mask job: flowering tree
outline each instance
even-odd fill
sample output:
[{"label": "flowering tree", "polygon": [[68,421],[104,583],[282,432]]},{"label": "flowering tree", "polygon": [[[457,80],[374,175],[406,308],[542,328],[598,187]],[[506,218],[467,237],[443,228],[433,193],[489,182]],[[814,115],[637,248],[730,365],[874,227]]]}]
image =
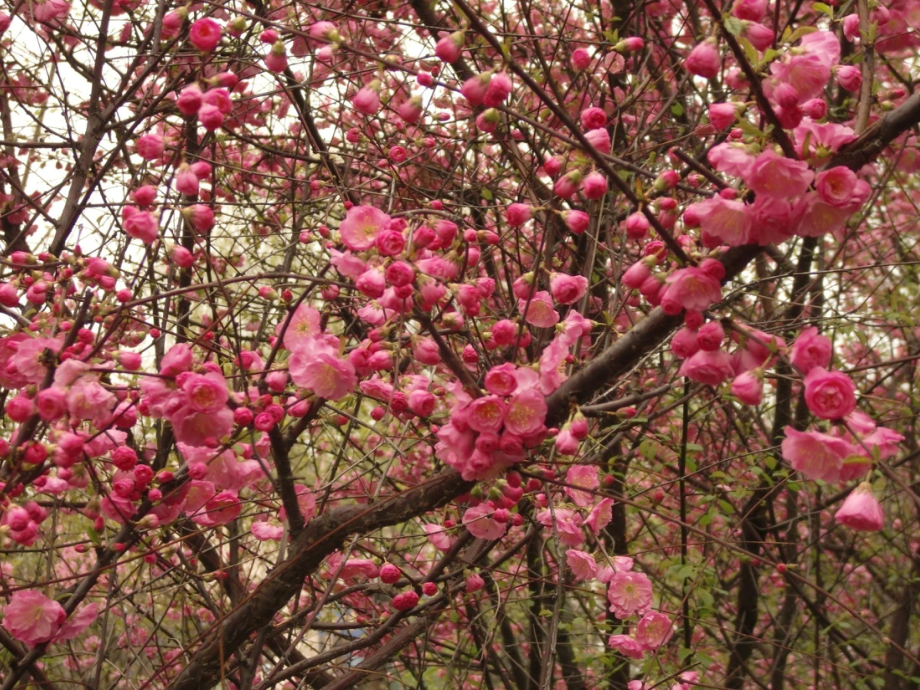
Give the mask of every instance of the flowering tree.
[{"label": "flowering tree", "polygon": [[791,0],[554,2],[269,3],[259,0],[179,6],[165,0],[15,0],[0,17],[0,222],[0,376],[4,413],[0,451],[0,687],[268,690],[272,688],[612,688],[909,688],[920,683],[920,495],[914,380],[920,355],[918,213],[920,95],[913,95],[918,7],[903,0],[805,4]]}]

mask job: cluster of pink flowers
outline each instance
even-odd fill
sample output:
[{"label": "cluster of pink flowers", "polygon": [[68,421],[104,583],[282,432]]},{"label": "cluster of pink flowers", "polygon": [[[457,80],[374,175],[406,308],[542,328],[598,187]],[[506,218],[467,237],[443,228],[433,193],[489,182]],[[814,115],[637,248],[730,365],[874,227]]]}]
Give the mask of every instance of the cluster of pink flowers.
[{"label": "cluster of pink flowers", "polygon": [[15,591],[3,611],[3,624],[12,637],[32,647],[42,644],[67,641],[74,638],[86,629],[97,618],[97,606],[93,604],[83,606],[69,618],[60,603],[46,596],[36,589],[28,589]]}]

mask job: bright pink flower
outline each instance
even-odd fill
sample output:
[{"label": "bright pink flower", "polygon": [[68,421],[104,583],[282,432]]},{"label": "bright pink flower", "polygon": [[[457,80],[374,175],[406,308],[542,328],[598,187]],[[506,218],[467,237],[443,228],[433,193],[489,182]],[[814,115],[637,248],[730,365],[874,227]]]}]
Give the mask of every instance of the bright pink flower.
[{"label": "bright pink flower", "polygon": [[175,189],[182,194],[193,196],[197,196],[199,191],[199,179],[188,165],[183,165],[176,171],[175,182]]},{"label": "bright pink flower", "polygon": [[200,18],[193,23],[189,30],[189,41],[200,51],[206,53],[213,51],[217,46],[221,40],[222,30],[220,24],[209,18]]},{"label": "bright pink flower", "polygon": [[539,328],[549,328],[555,325],[559,320],[559,315],[553,308],[553,300],[548,291],[538,291],[530,300],[520,299],[518,303],[518,308],[522,313],[526,322]]},{"label": "bright pink flower", "polygon": [[538,433],[544,427],[544,423],[548,409],[543,395],[534,388],[530,388],[516,393],[510,398],[504,420],[505,428],[512,433],[525,437]]},{"label": "bright pink flower", "polygon": [[206,130],[211,131],[215,131],[221,127],[224,121],[224,115],[216,105],[205,103],[198,109],[197,116],[199,121]]},{"label": "bright pink flower", "polygon": [[165,144],[163,137],[157,134],[147,134],[138,138],[135,146],[137,154],[146,160],[154,160],[158,159],[164,154]]},{"label": "bright pink flower", "polygon": [[790,362],[804,374],[808,374],[814,367],[827,368],[830,364],[832,356],[832,345],[830,339],[820,334],[816,327],[810,327],[803,330],[796,339],[792,346],[790,353]]},{"label": "bright pink flower", "polygon": [[507,523],[501,523],[494,519],[494,509],[484,502],[478,506],[472,507],[466,510],[462,518],[462,523],[470,532],[473,536],[481,539],[490,540],[500,539],[505,534],[507,527]]},{"label": "bright pink flower", "polygon": [[636,614],[642,614],[651,605],[652,597],[652,584],[648,577],[643,573],[631,571],[629,572],[617,572],[609,581],[607,596],[610,604],[610,610],[620,619],[625,619]]},{"label": "bright pink flower", "polygon": [[368,116],[372,116],[376,114],[380,108],[380,85],[379,81],[375,80],[360,89],[352,99],[352,104],[357,111]]},{"label": "bright pink flower", "polygon": [[197,412],[208,413],[215,413],[225,407],[229,397],[226,382],[221,374],[217,372],[209,372],[203,375],[191,373],[185,375],[185,379],[182,384],[182,389],[187,397],[190,407]]},{"label": "bright pink flower", "polygon": [[368,206],[354,206],[347,211],[345,218],[339,226],[339,232],[343,243],[352,251],[363,251],[371,248],[374,244],[377,234],[385,228],[391,220],[390,216],[376,208]]},{"label": "bright pink flower", "polygon": [[564,199],[570,199],[577,191],[583,176],[579,170],[573,170],[558,178],[554,183],[553,192],[558,196]]},{"label": "bright pink flower", "polygon": [[813,367],[805,378],[805,400],[810,411],[821,419],[833,420],[843,418],[855,409],[856,405],[855,395],[856,389],[854,382],[846,375],[838,371],[828,371],[821,367]]},{"label": "bright pink flower", "polygon": [[215,440],[219,440],[229,435],[234,425],[234,419],[233,412],[226,406],[216,413],[202,413],[194,411],[190,406],[183,406],[167,416],[174,429],[177,441],[193,446],[206,446]]},{"label": "bright pink flower", "polygon": [[732,10],[732,15],[739,19],[755,22],[759,22],[766,16],[768,5],[768,0],[737,0]]},{"label": "bright pink flower", "polygon": [[858,67],[851,65],[842,65],[837,70],[836,76],[838,84],[844,89],[851,92],[859,92],[862,81],[862,74]]},{"label": "bright pink flower", "polygon": [[515,375],[516,371],[515,365],[507,361],[506,363],[492,367],[487,373],[485,377],[484,384],[488,391],[496,395],[509,396],[514,392],[518,385],[517,379]]},{"label": "bright pink flower", "polygon": [[496,396],[486,396],[474,400],[467,408],[467,422],[470,428],[479,432],[497,432],[501,428],[507,408],[500,398]]},{"label": "bright pink flower", "polygon": [[215,225],[215,216],[213,210],[208,206],[201,204],[196,204],[182,208],[182,214],[185,218],[198,233],[205,234],[209,232]]},{"label": "bright pink flower", "polygon": [[579,489],[593,490],[598,488],[600,484],[597,474],[597,470],[594,466],[578,465],[572,465],[568,470],[566,474],[566,486],[564,490],[574,503],[580,507],[590,506],[594,499],[594,494]]},{"label": "bright pink flower", "polygon": [[176,104],[179,111],[186,116],[192,116],[196,114],[201,106],[203,94],[201,89],[196,82],[187,86],[181,90],[177,99]]},{"label": "bright pink flower", "polygon": [[41,418],[45,421],[53,421],[60,418],[67,413],[66,396],[65,392],[61,389],[56,387],[51,387],[43,390],[38,393],[35,398],[35,408]]},{"label": "bright pink flower", "polygon": [[532,217],[532,210],[531,206],[525,203],[512,203],[506,210],[506,219],[510,226],[514,227],[518,227],[529,221]]},{"label": "bright pink flower", "polygon": [[411,590],[395,595],[392,600],[392,606],[397,611],[408,611],[414,608],[418,604],[419,598],[418,594]]},{"label": "bright pink flower", "polygon": [[836,207],[848,207],[857,191],[858,179],[853,171],[843,166],[838,166],[821,172],[816,177],[816,189],[820,198],[825,202]]},{"label": "bright pink flower", "polygon": [[667,615],[659,612],[648,611],[638,623],[636,631],[636,640],[645,650],[655,650],[666,644],[673,634],[673,622]]},{"label": "bright pink flower", "polygon": [[732,246],[741,246],[749,242],[752,225],[752,219],[749,207],[740,200],[729,200],[717,195],[694,205],[699,219],[700,227],[707,233],[719,239],[722,243]]},{"label": "bright pink flower", "polygon": [[[597,128],[585,132],[585,138],[592,147],[602,154],[609,154],[611,150],[611,140],[610,135],[606,128]],[[579,177],[576,183],[581,178]]]},{"label": "bright pink flower", "polygon": [[186,343],[178,343],[170,348],[162,358],[159,373],[165,376],[175,376],[179,374],[190,370],[193,362],[193,355],[191,347]]},{"label": "bright pink flower", "polygon": [[466,593],[473,593],[480,590],[485,586],[485,582],[482,577],[482,576],[477,573],[472,573],[465,578],[465,589]]},{"label": "bright pink flower", "polygon": [[606,193],[608,189],[607,179],[603,174],[597,171],[593,171],[584,178],[581,184],[582,191],[587,199],[595,200],[603,197]]},{"label": "bright pink flower", "polygon": [[744,32],[744,36],[753,46],[757,50],[763,52],[772,46],[775,36],[774,32],[766,26],[760,23],[752,23],[745,26]]},{"label": "bright pink flower", "polygon": [[718,75],[721,64],[721,59],[717,48],[711,41],[705,41],[696,46],[687,57],[684,64],[686,69],[692,74],[703,77],[707,79],[712,79]]},{"label": "bright pink flower", "polygon": [[490,80],[482,101],[485,106],[490,107],[494,107],[498,106],[506,100],[512,91],[512,84],[511,80],[507,74],[503,72],[498,72],[493,75]]},{"label": "bright pink flower", "polygon": [[586,49],[578,48],[572,52],[571,61],[572,66],[577,70],[582,70],[586,69],[590,66],[591,58],[589,53]]},{"label": "bright pink flower", "polygon": [[580,120],[582,125],[585,130],[591,130],[603,127],[607,124],[607,114],[602,108],[594,107],[590,107],[582,111],[580,115]]},{"label": "bright pink flower", "polygon": [[810,479],[828,482],[840,481],[844,460],[856,452],[853,446],[842,439],[815,431],[800,432],[791,427],[786,427],[784,440],[781,445],[783,456],[792,467]]},{"label": "bright pink flower", "polygon": [[594,579],[597,573],[597,565],[593,556],[583,551],[574,549],[569,549],[566,553],[566,561],[574,576],[574,582],[579,582]]},{"label": "bright pink flower", "polygon": [[683,362],[678,372],[680,376],[684,376],[694,381],[715,387],[719,385],[734,373],[729,355],[723,351],[707,351],[701,350]]},{"label": "bright pink flower", "polygon": [[338,400],[352,392],[357,384],[355,368],[349,360],[340,358],[337,349],[326,340],[315,338],[296,345],[288,362],[291,379],[297,385],[310,389],[319,397],[330,400]]},{"label": "bright pink flower", "polygon": [[775,197],[781,199],[798,196],[806,192],[814,177],[813,173],[805,162],[792,160],[776,153],[770,148],[757,156],[754,163],[744,178],[746,185],[759,196]]},{"label": "bright pink flower", "polygon": [[575,234],[582,234],[587,230],[590,224],[590,217],[586,212],[575,210],[568,210],[562,212],[563,221],[568,229]]},{"label": "bright pink flower", "polygon": [[556,508],[552,510],[548,508],[539,512],[536,517],[540,524],[549,529],[555,529],[561,543],[569,547],[577,547],[584,543],[585,539],[584,533],[581,527],[581,518],[575,511],[564,508]]},{"label": "bright pink flower", "polygon": [[835,515],[835,520],[838,524],[842,524],[855,530],[866,531],[879,531],[884,528],[884,517],[882,509],[872,490],[872,485],[864,481],[851,492]]},{"label": "bright pink flower", "polygon": [[430,523],[424,523],[423,528],[427,534],[429,542],[438,550],[444,552],[449,551],[455,540],[451,538],[447,530],[442,526]]},{"label": "bright pink flower", "polygon": [[904,436],[891,429],[884,427],[879,427],[861,440],[863,443],[872,450],[877,450],[878,454],[881,459],[889,458],[897,455],[899,451],[898,446],[904,439]]},{"label": "bright pink flower", "polygon": [[[559,432],[554,441],[554,445],[557,453],[567,456],[572,456],[577,453],[579,445],[579,440],[573,435],[569,429],[564,429]],[[552,389],[558,388],[558,384]]]},{"label": "bright pink flower", "polygon": [[792,86],[799,95],[800,103],[820,96],[830,76],[831,71],[829,65],[817,55],[810,54],[792,56],[788,61],[775,61],[771,63],[770,68],[773,75],[779,80],[787,83]]},{"label": "bright pink flower", "polygon": [[410,124],[414,124],[418,122],[421,117],[423,111],[421,98],[417,97],[413,97],[403,103],[397,108],[397,112],[404,121]]},{"label": "bright pink flower", "polygon": [[550,284],[550,289],[554,300],[561,304],[572,304],[578,301],[584,295],[588,285],[588,279],[582,276],[573,276],[562,273],[555,273],[551,275]]},{"label": "bright pink flower", "polygon": [[727,128],[735,123],[737,114],[737,110],[734,104],[730,103],[715,103],[708,106],[708,112],[710,123],[717,129],[721,130]]},{"label": "bright pink flower", "polygon": [[265,66],[271,72],[276,74],[281,73],[288,67],[288,63],[285,46],[282,40],[275,42],[270,51],[265,58]]},{"label": "bright pink flower", "polygon": [[625,657],[635,659],[642,659],[645,653],[644,647],[633,638],[628,635],[622,634],[615,634],[608,637],[608,645],[613,649]]},{"label": "bright pink flower", "polygon": [[613,499],[607,498],[603,498],[592,508],[584,523],[595,535],[599,535],[604,528],[609,524],[612,519],[612,507],[614,503]]},{"label": "bright pink flower", "polygon": [[762,401],[763,389],[763,379],[756,374],[750,371],[745,371],[740,374],[733,380],[731,388],[731,393],[743,403],[749,405],[758,405]]},{"label": "bright pink flower", "polygon": [[491,73],[487,72],[468,78],[462,85],[460,90],[462,94],[473,107],[482,105],[488,88],[489,88],[491,77]]},{"label": "bright pink flower", "polygon": [[67,618],[67,614],[59,603],[47,597],[36,589],[14,591],[9,604],[5,607],[3,625],[13,637],[31,647],[52,641]]},{"label": "bright pink flower", "polygon": [[429,417],[434,411],[437,400],[433,394],[425,390],[417,389],[412,391],[408,395],[408,401],[409,409],[415,414],[420,417]]},{"label": "bright pink flower", "polygon": [[718,281],[709,274],[698,267],[679,268],[666,279],[667,284],[661,296],[662,309],[668,314],[677,314],[682,310],[703,311],[721,299],[721,287]]},{"label": "bright pink flower", "polygon": [[435,51],[435,55],[441,60],[446,63],[451,63],[455,62],[460,58],[464,40],[464,31],[458,31],[444,36],[436,44]]}]

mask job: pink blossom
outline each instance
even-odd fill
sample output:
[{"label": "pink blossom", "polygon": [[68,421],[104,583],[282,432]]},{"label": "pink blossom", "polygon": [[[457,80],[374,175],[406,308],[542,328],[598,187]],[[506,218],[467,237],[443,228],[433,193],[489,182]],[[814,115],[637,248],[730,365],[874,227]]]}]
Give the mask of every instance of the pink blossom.
[{"label": "pink blossom", "polygon": [[858,178],[850,169],[843,166],[838,166],[821,172],[816,177],[816,189],[822,201],[836,207],[848,207],[857,191]]},{"label": "pink blossom", "polygon": [[539,328],[549,328],[555,325],[559,320],[559,315],[553,308],[553,300],[548,291],[538,291],[529,301],[525,299],[520,299],[518,303],[518,308],[522,313],[526,322]]},{"label": "pink blossom", "polygon": [[719,239],[722,243],[732,246],[740,246],[749,242],[752,225],[752,217],[748,206],[739,200],[728,200],[719,195],[694,205],[698,214],[700,227],[709,234]]},{"label": "pink blossom", "polygon": [[193,196],[197,196],[199,191],[199,179],[189,166],[183,164],[176,173],[175,180],[175,187],[177,191],[183,194]]},{"label": "pink blossom", "polygon": [[426,523],[422,526],[428,536],[428,540],[434,547],[440,551],[445,552],[450,549],[454,542],[445,528],[439,525],[430,523]]},{"label": "pink blossom", "polygon": [[528,204],[522,203],[512,203],[506,210],[505,214],[507,222],[513,227],[518,227],[529,221],[532,217],[532,209]]},{"label": "pink blossom", "polygon": [[608,637],[608,645],[613,649],[628,658],[637,659],[642,659],[645,653],[644,647],[638,642],[630,636],[623,634],[615,634]]},{"label": "pink blossom", "polygon": [[230,434],[234,425],[233,412],[226,406],[216,413],[199,413],[188,407],[181,407],[167,417],[172,425],[178,441],[193,446],[201,446],[208,445],[213,441],[222,439]]},{"label": "pink blossom", "polygon": [[601,172],[593,171],[582,180],[582,191],[587,199],[596,200],[602,198],[606,193],[608,189],[608,185],[606,177]]},{"label": "pink blossom", "polygon": [[684,376],[694,381],[715,387],[719,385],[734,373],[730,357],[723,351],[707,351],[701,350],[683,362],[678,372],[680,376]]},{"label": "pink blossom", "polygon": [[689,267],[676,270],[666,280],[666,286],[661,297],[662,307],[666,313],[677,314],[682,310],[703,311],[721,299],[721,287],[718,281],[711,275],[697,267]]},{"label": "pink blossom", "polygon": [[835,514],[835,520],[838,524],[842,524],[855,530],[866,531],[878,531],[884,528],[884,517],[882,509],[872,490],[872,486],[867,482],[863,482],[852,491]]},{"label": "pink blossom", "polygon": [[610,610],[620,619],[624,619],[636,614],[641,614],[651,605],[652,595],[652,583],[645,574],[633,571],[617,572],[609,581],[607,596],[610,604]]},{"label": "pink blossom", "polygon": [[830,66],[816,54],[806,54],[804,55],[794,55],[787,61],[775,61],[770,64],[771,73],[779,80],[791,85],[799,96],[799,103],[820,96],[830,77]]},{"label": "pink blossom", "polygon": [[473,107],[482,105],[491,79],[491,73],[486,72],[469,78],[462,85],[460,90],[462,94]]},{"label": "pink blossom", "polygon": [[548,409],[543,395],[534,389],[530,388],[516,393],[509,399],[504,421],[505,427],[508,431],[524,437],[537,433],[543,428]]},{"label": "pink blossom", "polygon": [[147,134],[138,138],[135,146],[137,154],[146,160],[154,160],[158,159],[164,154],[165,144],[163,137],[157,134]]},{"label": "pink blossom", "polygon": [[855,453],[855,448],[841,438],[814,431],[800,432],[791,427],[785,427],[785,437],[781,445],[783,456],[792,467],[810,479],[828,482],[840,481],[844,459]]},{"label": "pink blossom", "polygon": [[837,81],[840,86],[847,91],[854,92],[859,92],[862,81],[862,74],[858,67],[851,65],[843,65],[838,68],[836,74]]},{"label": "pink blossom", "polygon": [[595,535],[599,535],[604,528],[609,524],[612,519],[612,507],[614,503],[613,499],[607,498],[602,498],[591,510],[588,516],[585,520],[584,524],[589,527]]},{"label": "pink blossom", "polygon": [[590,224],[590,218],[588,214],[582,211],[574,210],[562,211],[563,220],[569,230],[575,234],[582,234],[587,230]]},{"label": "pink blossom", "polygon": [[355,368],[349,360],[341,358],[329,341],[313,338],[296,346],[291,355],[288,364],[292,381],[299,386],[310,389],[319,397],[330,400],[338,400],[350,393],[357,384]]},{"label": "pink blossom", "polygon": [[904,436],[891,429],[884,427],[879,427],[861,440],[864,444],[872,450],[877,450],[879,458],[884,459],[897,455],[898,451],[898,445],[904,440]]},{"label": "pink blossom", "polygon": [[776,153],[769,148],[758,156],[744,178],[746,185],[759,196],[774,197],[782,199],[800,195],[806,192],[814,177],[813,173],[805,162],[792,160]]},{"label": "pink blossom", "polygon": [[856,387],[852,381],[847,375],[837,371],[828,371],[821,367],[813,367],[805,378],[805,400],[810,411],[819,418],[831,420],[843,418],[855,409],[856,403],[855,395]]},{"label": "pink blossom", "polygon": [[201,52],[208,53],[214,50],[221,40],[222,30],[220,24],[209,18],[201,18],[193,22],[189,30],[189,41]]},{"label": "pink blossom", "polygon": [[191,225],[198,233],[205,234],[211,230],[215,224],[215,218],[213,210],[208,206],[201,204],[196,204],[182,208],[182,214]]},{"label": "pink blossom", "polygon": [[721,64],[721,59],[718,51],[715,45],[709,41],[705,41],[696,46],[687,57],[684,64],[686,69],[692,74],[703,77],[707,79],[712,79],[718,75]]},{"label": "pink blossom", "polygon": [[499,539],[504,536],[508,524],[499,522],[494,519],[494,509],[484,502],[478,506],[467,509],[462,518],[462,523],[470,532],[473,536],[481,539],[492,540]]},{"label": "pink blossom", "polygon": [[790,360],[803,374],[807,374],[816,367],[825,368],[829,366],[832,358],[832,345],[830,339],[820,334],[816,327],[808,327],[801,332],[792,346],[790,353]]},{"label": "pink blossom", "polygon": [[59,603],[47,597],[35,589],[15,591],[4,610],[3,625],[14,638],[32,647],[52,641],[67,618],[67,614]]},{"label": "pink blossom", "polygon": [[573,549],[569,549],[566,553],[566,561],[574,576],[574,582],[579,582],[594,579],[597,573],[597,565],[593,556],[583,551]]},{"label": "pink blossom", "polygon": [[188,117],[195,115],[201,106],[203,94],[201,89],[197,83],[186,86],[182,89],[176,101],[177,109],[184,115]]},{"label": "pink blossom", "polygon": [[377,234],[385,228],[391,219],[387,214],[373,207],[367,206],[355,206],[347,211],[345,218],[339,226],[339,232],[343,243],[352,251],[363,251],[371,248],[374,244]]},{"label": "pink blossom", "polygon": [[226,406],[229,395],[224,377],[219,372],[209,372],[203,375],[191,373],[186,374],[182,385],[182,389],[186,396],[190,407],[197,412],[208,413],[216,413]]},{"label": "pink blossom", "polygon": [[759,22],[766,16],[768,5],[767,0],[737,0],[732,9],[732,15],[739,19],[755,22]]},{"label": "pink blossom", "polygon": [[731,393],[743,403],[749,405],[758,405],[762,401],[763,389],[763,381],[761,377],[750,371],[745,371],[738,375],[733,381],[731,387]]},{"label": "pink blossom", "polygon": [[673,634],[673,622],[667,615],[659,612],[648,611],[638,623],[636,631],[636,640],[645,650],[655,650],[666,644]]},{"label": "pink blossom", "polygon": [[572,465],[568,470],[566,474],[566,486],[564,490],[574,503],[580,507],[590,506],[594,499],[593,494],[579,489],[584,489],[593,490],[598,488],[600,484],[597,474],[597,470],[594,466],[578,465]]},{"label": "pink blossom", "polygon": [[588,285],[588,279],[582,276],[573,276],[562,273],[555,273],[551,275],[550,284],[550,289],[554,300],[561,304],[572,304],[576,302],[584,295]]},{"label": "pink blossom", "polygon": [[503,72],[498,72],[493,75],[490,80],[482,101],[483,105],[490,107],[495,107],[506,101],[512,90],[512,85],[511,80],[507,74]]},{"label": "pink blossom", "polygon": [[452,63],[457,61],[460,57],[464,39],[464,34],[461,30],[444,36],[437,43],[435,49],[435,55],[441,60],[446,63]]},{"label": "pink blossom", "polygon": [[199,121],[206,130],[211,131],[215,131],[221,127],[225,119],[224,115],[216,105],[205,103],[200,106],[197,112],[197,116]]},{"label": "pink blossom", "polygon": [[572,510],[564,508],[556,508],[552,510],[548,509],[540,511],[536,517],[537,521],[546,528],[554,528],[562,544],[569,547],[577,547],[584,543],[585,537],[581,527],[582,521],[580,516]]},{"label": "pink blossom", "polygon": [[737,114],[737,110],[734,104],[730,103],[715,103],[708,106],[708,112],[710,123],[717,129],[721,130],[727,128],[735,123]]},{"label": "pink blossom", "polygon": [[372,116],[376,114],[380,108],[380,94],[379,96],[380,85],[379,81],[375,80],[368,85],[361,88],[352,99],[352,104],[357,111],[368,116]]}]

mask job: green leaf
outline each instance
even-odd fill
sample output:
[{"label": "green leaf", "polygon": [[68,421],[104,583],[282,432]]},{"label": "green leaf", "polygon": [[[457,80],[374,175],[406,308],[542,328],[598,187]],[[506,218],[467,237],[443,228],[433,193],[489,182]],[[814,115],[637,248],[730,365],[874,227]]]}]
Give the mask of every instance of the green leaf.
[{"label": "green leaf", "polygon": [[491,191],[487,188],[483,188],[480,193],[482,197],[483,198],[489,201],[493,200],[493,195]]},{"label": "green leaf", "polygon": [[734,508],[731,503],[722,499],[718,500],[718,504],[724,513],[729,514],[734,514]]},{"label": "green leaf", "polygon": [[817,11],[823,13],[832,19],[834,13],[833,8],[826,4],[821,2],[817,2],[812,5],[812,8]]},{"label": "green leaf", "polygon": [[732,35],[737,37],[742,33],[744,26],[739,19],[730,16],[724,19],[724,28]]},{"label": "green leaf", "polygon": [[87,527],[89,537],[91,542],[97,547],[101,547],[102,544],[100,536],[96,530],[91,526]]},{"label": "green leaf", "polygon": [[683,115],[685,111],[683,106],[679,103],[674,103],[671,107],[670,111],[675,117],[679,117]]},{"label": "green leaf", "polygon": [[777,459],[771,455],[769,455],[764,458],[764,463],[767,467],[771,471],[775,469],[777,465]]},{"label": "green leaf", "polygon": [[818,30],[816,27],[810,26],[800,26],[789,34],[784,33],[782,43],[793,43],[799,40],[805,36]]}]

